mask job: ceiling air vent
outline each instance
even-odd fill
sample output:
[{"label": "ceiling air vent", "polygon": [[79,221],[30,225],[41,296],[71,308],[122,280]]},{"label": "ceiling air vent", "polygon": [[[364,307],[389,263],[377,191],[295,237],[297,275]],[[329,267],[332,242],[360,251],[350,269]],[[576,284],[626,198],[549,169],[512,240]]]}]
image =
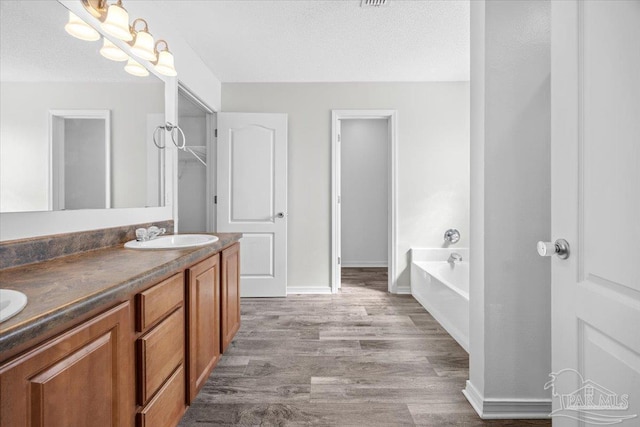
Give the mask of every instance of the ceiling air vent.
[{"label": "ceiling air vent", "polygon": [[361,7],[369,6],[376,7],[382,6],[386,4],[387,4],[387,0],[361,0]]}]

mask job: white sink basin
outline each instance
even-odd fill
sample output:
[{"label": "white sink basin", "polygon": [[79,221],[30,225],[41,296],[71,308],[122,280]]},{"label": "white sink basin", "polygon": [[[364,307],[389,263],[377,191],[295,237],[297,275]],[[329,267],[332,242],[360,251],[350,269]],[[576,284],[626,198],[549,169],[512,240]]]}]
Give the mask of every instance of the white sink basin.
[{"label": "white sink basin", "polygon": [[176,249],[202,246],[214,243],[218,241],[218,237],[204,234],[180,234],[176,235],[166,235],[158,237],[148,241],[139,241],[133,240],[128,242],[123,245],[127,248],[136,249]]},{"label": "white sink basin", "polygon": [[27,296],[21,292],[7,289],[0,289],[0,322],[7,320],[20,312],[27,305]]}]

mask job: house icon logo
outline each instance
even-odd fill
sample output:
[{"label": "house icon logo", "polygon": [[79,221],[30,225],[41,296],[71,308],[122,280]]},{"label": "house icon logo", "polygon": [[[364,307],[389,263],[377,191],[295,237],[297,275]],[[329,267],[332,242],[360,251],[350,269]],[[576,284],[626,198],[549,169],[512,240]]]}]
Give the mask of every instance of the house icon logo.
[{"label": "house icon logo", "polygon": [[629,414],[629,394],[618,394],[591,380],[585,380],[580,373],[573,369],[565,369],[549,374],[551,380],[546,383],[544,389],[551,389],[553,398],[557,404],[557,408],[549,416],[554,417],[565,417],[596,425],[606,425],[621,424],[629,420],[637,418],[637,414]]}]

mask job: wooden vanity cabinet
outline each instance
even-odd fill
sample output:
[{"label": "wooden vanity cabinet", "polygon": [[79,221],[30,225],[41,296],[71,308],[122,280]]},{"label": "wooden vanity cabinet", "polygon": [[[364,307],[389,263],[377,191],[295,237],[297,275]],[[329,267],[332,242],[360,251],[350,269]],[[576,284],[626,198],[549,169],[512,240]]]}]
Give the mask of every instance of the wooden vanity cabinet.
[{"label": "wooden vanity cabinet", "polygon": [[43,427],[74,426],[110,427],[132,425],[131,409],[133,405],[133,364],[130,337],[130,302],[125,302],[85,322],[63,334],[31,350],[19,358],[0,367],[0,425],[4,427],[35,426]]},{"label": "wooden vanity cabinet", "polygon": [[217,254],[193,266],[187,270],[187,351],[188,355],[187,372],[188,383],[187,402],[191,403],[207,380],[211,372],[217,363],[221,355],[220,342],[220,255]]},{"label": "wooden vanity cabinet", "polygon": [[221,261],[222,265],[221,325],[221,339],[222,353],[226,350],[240,327],[241,318],[240,307],[240,247],[239,242],[222,251]]},{"label": "wooden vanity cabinet", "polygon": [[12,360],[0,365],[0,427],[68,427],[72,426],[111,427],[175,427],[185,412],[188,404],[192,402],[240,327],[240,275],[239,244],[237,243],[132,296],[130,300],[106,311],[41,344]]}]

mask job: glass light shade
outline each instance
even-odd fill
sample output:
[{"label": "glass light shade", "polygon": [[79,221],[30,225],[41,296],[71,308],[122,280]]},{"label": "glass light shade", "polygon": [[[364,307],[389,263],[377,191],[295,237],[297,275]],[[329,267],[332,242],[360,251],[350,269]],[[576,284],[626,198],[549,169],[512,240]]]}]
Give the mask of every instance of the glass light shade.
[{"label": "glass light shade", "polygon": [[152,35],[145,31],[137,31],[135,38],[135,42],[131,49],[131,53],[143,59],[151,61],[156,61],[156,56],[154,48],[154,41]]},{"label": "glass light shade", "polygon": [[120,62],[128,60],[129,56],[123,51],[105,37],[104,41],[103,46],[100,50],[100,54],[104,57],[111,60]]},{"label": "glass light shade", "polygon": [[126,72],[135,76],[144,77],[149,75],[149,73],[147,69],[140,64],[134,60],[130,58],[127,63],[125,67]]},{"label": "glass light shade", "polygon": [[106,19],[101,25],[104,31],[113,36],[119,39],[127,42],[133,39],[129,26],[129,16],[127,11],[122,7],[117,4],[113,4],[108,7]]},{"label": "glass light shade", "polygon": [[166,76],[177,76],[177,72],[174,65],[174,58],[172,54],[167,50],[158,52],[158,59],[157,63],[154,68],[159,73]]},{"label": "glass light shade", "polygon": [[70,10],[69,15],[69,19],[65,27],[66,32],[75,37],[82,40],[89,41],[95,41],[100,39],[100,34],[93,28],[85,22],[72,12]]}]

